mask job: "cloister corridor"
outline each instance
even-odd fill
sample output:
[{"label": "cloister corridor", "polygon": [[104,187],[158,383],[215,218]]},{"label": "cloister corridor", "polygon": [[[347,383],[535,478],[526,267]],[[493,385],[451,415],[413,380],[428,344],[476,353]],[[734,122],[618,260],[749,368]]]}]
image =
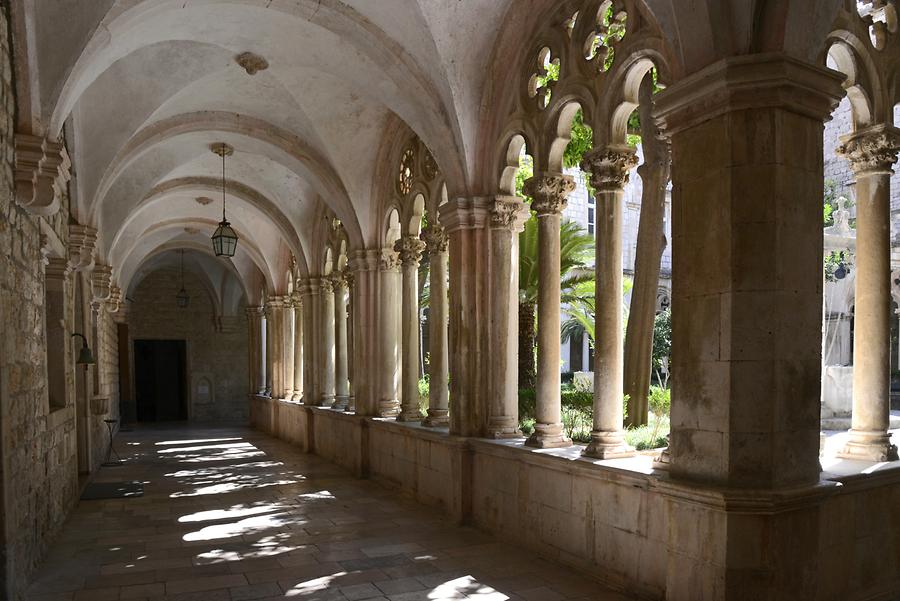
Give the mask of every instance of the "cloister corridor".
[{"label": "cloister corridor", "polygon": [[75,509],[27,595],[30,601],[98,601],[123,599],[218,601],[272,599],[401,601],[459,599],[550,601],[563,600],[625,601],[627,597],[608,591],[581,575],[471,529],[457,526],[434,510],[405,499],[371,481],[357,479],[344,470],[284,442],[246,428],[214,428],[165,426],[120,433],[115,444],[126,464],[100,469],[95,481],[143,481],[144,496],[112,500],[82,500]]}]

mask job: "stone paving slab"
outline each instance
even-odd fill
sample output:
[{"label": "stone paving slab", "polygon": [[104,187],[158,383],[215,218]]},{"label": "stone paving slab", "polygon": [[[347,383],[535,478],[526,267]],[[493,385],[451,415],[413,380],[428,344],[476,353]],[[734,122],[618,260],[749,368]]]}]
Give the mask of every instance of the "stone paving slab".
[{"label": "stone paving slab", "polygon": [[433,509],[412,502],[375,483],[357,479],[340,468],[278,440],[246,428],[195,428],[186,427],[144,428],[118,435],[117,447],[127,463],[99,471],[96,481],[138,480],[144,483],[144,497],[81,501],[30,588],[27,601],[267,601],[278,599],[313,601],[435,601],[469,599],[488,601],[630,601],[627,597],[608,590],[583,575],[540,558],[473,529],[456,526]]}]

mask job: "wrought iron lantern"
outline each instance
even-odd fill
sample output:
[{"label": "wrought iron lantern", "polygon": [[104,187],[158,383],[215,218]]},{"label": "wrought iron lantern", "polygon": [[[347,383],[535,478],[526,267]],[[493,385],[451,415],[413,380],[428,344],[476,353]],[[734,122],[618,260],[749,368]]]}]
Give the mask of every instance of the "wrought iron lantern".
[{"label": "wrought iron lantern", "polygon": [[212,151],[222,158],[222,180],[223,210],[222,219],[212,237],[213,248],[216,256],[223,257],[232,257],[235,255],[238,237],[231,225],[226,219],[225,208],[226,187],[225,166],[225,157],[233,154],[234,150],[231,146],[225,143],[217,143],[212,146]]},{"label": "wrought iron lantern", "polygon": [[73,333],[70,337],[80,337],[83,342],[82,348],[80,350],[79,355],[76,361],[76,364],[85,366],[95,364],[95,360],[92,353],[85,336],[79,333]]},{"label": "wrought iron lantern", "polygon": [[183,263],[184,255],[184,251],[182,248],[181,253],[181,287],[179,291],[176,296],[176,303],[179,308],[187,308],[189,304],[190,298],[184,286],[184,274]]}]

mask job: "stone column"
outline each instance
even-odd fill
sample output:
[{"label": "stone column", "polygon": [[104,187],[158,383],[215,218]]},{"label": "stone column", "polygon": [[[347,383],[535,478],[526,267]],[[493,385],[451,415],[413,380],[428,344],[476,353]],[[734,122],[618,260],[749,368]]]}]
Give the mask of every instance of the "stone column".
[{"label": "stone column", "polygon": [[296,290],[292,297],[294,326],[293,335],[294,356],[293,388],[291,400],[297,402],[301,401],[303,394],[303,365],[304,361],[302,344],[303,322],[303,315],[301,295]]},{"label": "stone column", "polygon": [[877,462],[898,460],[897,446],[891,444],[889,435],[890,395],[891,268],[890,258],[890,180],[900,144],[900,130],[890,126],[878,125],[855,133],[844,138],[838,152],[846,157],[850,163],[856,179],[856,232],[855,325],[852,412],[850,438],[838,456]]},{"label": "stone column", "polygon": [[395,417],[400,413],[399,386],[401,374],[400,353],[399,320],[401,311],[399,257],[393,249],[382,249],[379,261],[379,284],[380,294],[378,300],[380,320],[378,329],[381,384],[378,399],[378,415],[382,417]]},{"label": "stone column", "polygon": [[270,297],[266,304],[268,332],[269,337],[268,372],[270,374],[269,391],[272,398],[283,398],[285,390],[284,349],[284,326],[285,308],[284,297],[280,296]]},{"label": "stone column", "polygon": [[625,444],[623,428],[623,367],[624,363],[622,241],[623,189],[628,180],[628,170],[634,167],[637,161],[633,149],[627,146],[612,146],[592,150],[584,158],[581,168],[591,174],[591,182],[596,192],[596,214],[595,273],[596,282],[595,311],[595,338],[593,426],[590,445],[583,452],[587,456],[603,459],[632,455],[635,450]]},{"label": "stone column", "polygon": [[335,397],[333,408],[345,411],[349,404],[349,383],[348,360],[349,355],[348,344],[347,300],[348,286],[348,275],[345,271],[334,278],[335,296]]},{"label": "stone column", "polygon": [[493,438],[508,438],[520,436],[518,409],[518,351],[519,235],[531,213],[521,198],[510,196],[498,196],[491,211],[491,336],[493,351],[491,358],[492,390],[486,436]]},{"label": "stone column", "polygon": [[746,490],[801,487],[819,482],[819,460],[823,261],[822,199],[823,195],[823,124],[844,94],[840,74],[779,55],[770,54],[737,57],[715,63],[656,95],[656,116],[672,143],[673,221],[672,356],[677,366],[673,369],[670,446],[672,478]]},{"label": "stone column", "polygon": [[560,276],[560,229],[561,215],[566,206],[566,196],[576,187],[572,177],[554,173],[539,173],[525,182],[525,193],[533,199],[532,206],[538,217],[538,259],[539,263],[538,286],[537,378],[536,395],[536,417],[535,432],[526,440],[526,445],[541,448],[570,446],[572,441],[564,435],[561,419],[560,372],[560,309],[561,299]]},{"label": "stone column", "polygon": [[260,367],[262,364],[261,334],[262,322],[261,307],[245,307],[245,313],[247,317],[248,329],[249,395],[255,395],[259,393],[264,375]]},{"label": "stone column", "polygon": [[443,227],[437,222],[432,222],[422,235],[427,247],[429,258],[430,301],[429,310],[429,405],[423,425],[431,427],[446,427],[449,422],[448,354],[447,297],[447,259],[448,239]]},{"label": "stone column", "polygon": [[273,355],[273,342],[274,338],[273,327],[273,317],[268,302],[264,306],[264,351],[263,355],[264,365],[264,376],[263,381],[264,383],[263,394],[270,397],[272,393],[272,380],[273,376],[271,359]]},{"label": "stone column", "polygon": [[286,296],[284,300],[284,312],[282,318],[283,352],[284,361],[283,365],[284,379],[284,390],[281,396],[286,400],[292,400],[294,392],[294,367],[295,363],[294,352],[294,334],[293,319],[294,309],[292,296]]},{"label": "stone column", "polygon": [[321,381],[321,395],[319,405],[331,407],[335,400],[335,334],[334,283],[331,275],[321,278],[320,284],[321,330],[320,343],[322,380]]},{"label": "stone column", "polygon": [[378,355],[380,349],[378,336],[379,326],[378,277],[379,253],[376,249],[352,251],[349,262],[352,278],[350,307],[351,311],[350,323],[351,327],[352,367],[352,396],[354,410],[357,415],[374,416],[378,414],[378,398],[381,388],[380,359]]},{"label": "stone column", "polygon": [[394,249],[398,254],[402,267],[402,315],[401,319],[402,339],[402,375],[401,410],[397,421],[421,421],[418,395],[419,355],[420,346],[419,339],[418,269],[422,252],[426,244],[416,236],[404,236],[395,243]]},{"label": "stone column", "polygon": [[317,362],[318,352],[318,342],[316,337],[317,327],[316,311],[318,307],[319,293],[319,278],[310,278],[301,290],[303,308],[302,312],[303,358],[303,389],[302,404],[315,406],[319,403],[320,366]]}]

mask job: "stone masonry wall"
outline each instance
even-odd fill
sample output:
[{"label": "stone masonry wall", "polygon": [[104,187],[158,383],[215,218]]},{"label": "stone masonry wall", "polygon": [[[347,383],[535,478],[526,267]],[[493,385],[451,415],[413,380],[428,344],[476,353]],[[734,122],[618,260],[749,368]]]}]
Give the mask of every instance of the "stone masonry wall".
[{"label": "stone masonry wall", "polygon": [[[180,287],[180,273],[176,270],[158,270],[145,278],[132,293],[133,301],[129,318],[130,347],[133,355],[133,341],[139,339],[185,340],[187,348],[188,415],[192,421],[229,421],[246,422],[249,415],[247,393],[248,371],[248,334],[246,318],[241,308],[239,316],[225,316],[218,320],[211,299],[198,278],[185,272],[185,287],[190,297],[189,308],[183,309],[176,306],[175,297]],[[206,398],[201,386],[208,383],[211,397]]]}]

